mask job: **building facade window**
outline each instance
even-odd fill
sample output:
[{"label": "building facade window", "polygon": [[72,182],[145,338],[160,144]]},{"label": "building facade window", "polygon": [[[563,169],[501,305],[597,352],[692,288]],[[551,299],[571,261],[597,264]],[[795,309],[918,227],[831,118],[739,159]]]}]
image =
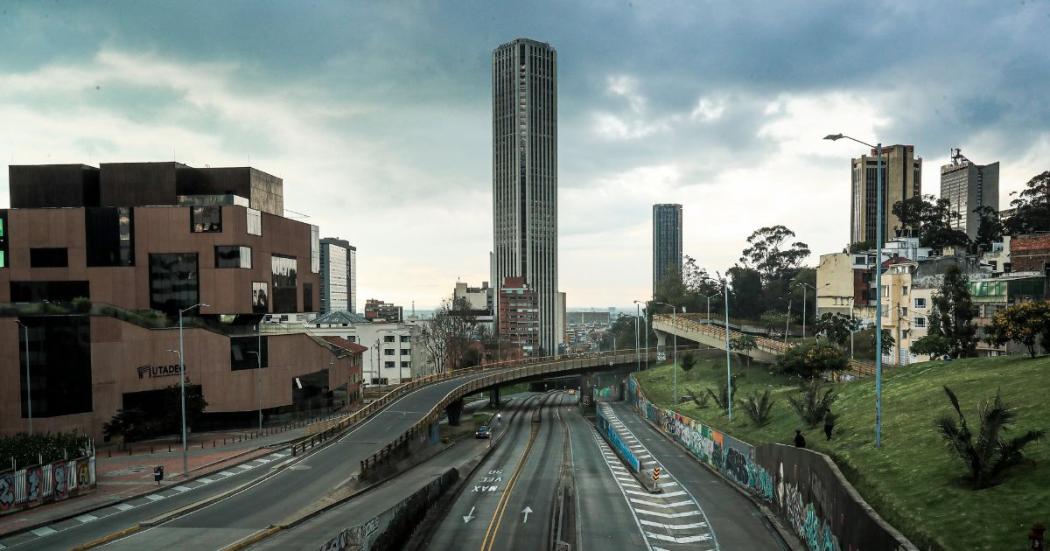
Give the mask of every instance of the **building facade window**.
[{"label": "building facade window", "polygon": [[[28,390],[32,390],[32,417],[37,418],[49,417],[92,412],[92,392],[90,319],[86,316],[57,316],[53,317],[22,319],[28,327],[30,378],[28,387],[24,368],[19,370],[21,382],[21,412],[23,419],[28,417]],[[19,346],[20,365],[25,365],[25,346]]]},{"label": "building facade window", "polygon": [[402,361],[401,364],[401,368],[410,368],[411,364],[411,362],[409,361]]},{"label": "building facade window", "polygon": [[272,279],[272,304],[274,313],[297,312],[297,258],[279,255],[271,255]]},{"label": "building facade window", "polygon": [[0,269],[8,267],[8,215],[8,210],[0,210]]},{"label": "building facade window", "polygon": [[917,316],[916,318],[915,316],[914,323],[916,328],[922,328],[926,327],[926,318]]},{"label": "building facade window", "polygon": [[30,266],[34,268],[59,267],[68,267],[68,250],[65,248],[30,248]]},{"label": "building facade window", "polygon": [[389,349],[384,349],[384,355],[389,356],[391,356],[395,355],[395,351],[396,350],[392,349],[387,348]]},{"label": "building facade window", "polygon": [[384,338],[384,342],[388,343],[392,343],[396,341],[396,337],[392,335],[385,335]]},{"label": "building facade window", "polygon": [[106,207],[102,208],[85,208],[86,261],[88,267],[134,266],[134,240],[133,209],[126,207]]},{"label": "building facade window", "polygon": [[252,282],[252,297],[253,313],[268,313],[269,309],[269,296],[268,284],[265,282]]},{"label": "building facade window", "polygon": [[320,273],[320,246],[319,227],[315,225],[311,225],[311,263],[310,267],[311,273]]},{"label": "building facade window", "polygon": [[88,281],[12,281],[10,285],[11,301],[16,303],[27,302],[57,302],[62,303],[71,302],[76,298],[82,297],[86,298],[90,296]]},{"label": "building facade window", "polygon": [[388,361],[384,362],[384,367],[387,368],[395,368],[396,366],[396,362],[392,361]]},{"label": "building facade window", "polygon": [[[250,369],[256,369],[261,365],[262,368],[268,368],[268,339],[265,337],[260,338],[257,336],[248,336],[244,337],[230,337],[231,363],[231,371]],[[257,353],[261,358],[257,358]]]},{"label": "building facade window", "polygon": [[222,231],[222,206],[194,206],[190,208],[191,212],[191,231],[194,233],[209,233]]},{"label": "building facade window", "polygon": [[162,253],[164,254],[149,254],[150,276],[150,304],[152,309],[166,312],[172,315],[178,314],[178,310],[187,308],[199,303],[199,284],[198,255],[194,253]]},{"label": "building facade window", "polygon": [[401,349],[400,352],[402,356],[409,355],[411,354],[411,350],[409,349]]},{"label": "building facade window", "polygon": [[926,299],[924,298],[915,298],[914,301],[914,307],[917,308],[926,308]]},{"label": "building facade window", "polygon": [[313,285],[310,283],[304,283],[303,288],[303,312],[314,312]]},{"label": "building facade window", "polygon": [[250,247],[244,246],[227,246],[215,246],[215,268],[235,268],[252,269],[252,251]]},{"label": "building facade window", "polygon": [[247,233],[251,235],[262,236],[262,221],[261,212],[258,210],[250,208],[246,208],[246,219],[247,217],[246,225]]},{"label": "building facade window", "polygon": [[404,336],[400,336],[400,342],[405,343],[407,343],[411,342],[411,336],[407,335],[402,335]]}]

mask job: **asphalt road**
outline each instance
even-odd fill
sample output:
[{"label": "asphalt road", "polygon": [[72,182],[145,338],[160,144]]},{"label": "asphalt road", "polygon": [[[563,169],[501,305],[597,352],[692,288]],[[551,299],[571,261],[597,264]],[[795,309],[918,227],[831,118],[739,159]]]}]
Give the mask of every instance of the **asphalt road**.
[{"label": "asphalt road", "polygon": [[334,442],[253,486],[220,501],[174,520],[136,533],[108,544],[107,549],[218,549],[305,509],[348,481],[359,469],[359,462],[393,440],[426,414],[430,408],[455,387],[477,375],[469,375],[426,386],[403,397]]},{"label": "asphalt road", "polygon": [[[563,405],[573,404],[576,400],[562,393],[552,393],[535,399],[510,422],[506,434],[494,452],[479,465],[471,479],[466,480],[462,492],[449,508],[449,512],[430,537],[428,549],[449,549],[538,549],[547,539],[551,503],[562,459],[564,428],[558,417]],[[525,514],[526,506],[530,512]]]},{"label": "asphalt road", "polygon": [[718,548],[722,550],[749,550],[758,549],[769,550],[788,549],[779,535],[751,500],[742,495],[727,482],[700,464],[687,452],[668,440],[640,418],[631,406],[624,402],[612,403],[613,411],[639,441],[666,470],[674,474],[674,480],[688,492],[703,509],[708,523],[716,538]]}]

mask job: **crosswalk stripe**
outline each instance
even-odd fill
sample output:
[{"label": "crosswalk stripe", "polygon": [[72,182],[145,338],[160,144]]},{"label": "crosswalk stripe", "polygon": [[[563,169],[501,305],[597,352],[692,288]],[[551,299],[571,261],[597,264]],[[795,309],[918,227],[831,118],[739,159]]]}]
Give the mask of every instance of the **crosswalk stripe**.
[{"label": "crosswalk stripe", "polygon": [[86,514],[75,517],[75,521],[76,520],[84,524],[97,520],[98,520],[98,517],[89,514]]},{"label": "crosswalk stripe", "polygon": [[703,522],[699,522],[684,524],[669,524],[661,523],[644,519],[640,519],[640,523],[644,525],[671,530],[684,530],[707,527],[707,524]]},{"label": "crosswalk stripe", "polygon": [[150,494],[145,496],[145,498],[150,500],[151,501],[158,501],[164,499],[165,499],[165,497],[161,495],[157,494]]},{"label": "crosswalk stripe", "polygon": [[112,506],[115,508],[119,510],[120,511],[126,511],[134,508],[133,506],[126,503],[119,503]]},{"label": "crosswalk stripe", "polygon": [[660,534],[656,533],[646,532],[647,537],[654,539],[676,543],[693,543],[697,542],[708,541],[712,539],[711,534],[704,534],[695,536],[677,537]]},{"label": "crosswalk stripe", "polygon": [[225,477],[235,476],[233,475],[236,474],[229,471],[223,471],[217,474],[224,476]]},{"label": "crosswalk stripe", "polygon": [[57,531],[49,527],[45,526],[46,527],[41,527],[30,531],[39,537],[45,537],[57,533]]},{"label": "crosswalk stripe", "polygon": [[186,492],[191,490],[191,488],[184,486],[179,485],[181,486],[176,486],[172,489],[176,490],[181,493]]},{"label": "crosswalk stripe", "polygon": [[641,509],[634,509],[636,513],[657,516],[664,518],[680,518],[690,516],[700,516],[702,511],[697,510],[682,512],[670,513],[666,513]]},{"label": "crosswalk stripe", "polygon": [[198,478],[200,479],[196,479],[203,484],[209,484],[214,482],[215,481],[209,478]]},{"label": "crosswalk stripe", "polygon": [[671,508],[684,506],[691,505],[696,505],[691,501],[681,501],[673,503],[663,503],[651,502],[634,498],[631,498],[631,501],[637,503],[641,505],[657,507],[664,508]]}]

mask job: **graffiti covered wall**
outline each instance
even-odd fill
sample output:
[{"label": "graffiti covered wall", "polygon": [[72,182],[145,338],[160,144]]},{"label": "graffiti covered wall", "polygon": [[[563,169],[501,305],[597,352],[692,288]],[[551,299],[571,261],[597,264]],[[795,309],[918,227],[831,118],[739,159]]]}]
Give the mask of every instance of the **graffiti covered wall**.
[{"label": "graffiti covered wall", "polygon": [[815,551],[852,551],[864,549],[915,550],[914,546],[870,509],[827,457],[813,451],[776,444],[764,444],[757,448],[688,417],[660,407],[647,399],[632,375],[628,382],[628,397],[642,415],[691,452],[696,459],[708,465],[767,504],[801,539],[808,549]]},{"label": "graffiti covered wall", "polygon": [[15,471],[11,470],[0,472],[0,515],[11,513],[47,502],[62,500],[89,491],[95,487],[95,456],[91,455],[67,461],[62,460],[43,465],[38,465]]}]

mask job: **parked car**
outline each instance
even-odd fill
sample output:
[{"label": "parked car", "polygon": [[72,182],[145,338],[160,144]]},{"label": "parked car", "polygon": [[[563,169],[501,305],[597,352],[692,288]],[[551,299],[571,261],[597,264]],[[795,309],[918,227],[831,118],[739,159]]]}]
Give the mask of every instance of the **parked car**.
[{"label": "parked car", "polygon": [[491,437],[490,428],[484,425],[477,428],[475,433],[475,437],[479,439],[487,439]]}]

